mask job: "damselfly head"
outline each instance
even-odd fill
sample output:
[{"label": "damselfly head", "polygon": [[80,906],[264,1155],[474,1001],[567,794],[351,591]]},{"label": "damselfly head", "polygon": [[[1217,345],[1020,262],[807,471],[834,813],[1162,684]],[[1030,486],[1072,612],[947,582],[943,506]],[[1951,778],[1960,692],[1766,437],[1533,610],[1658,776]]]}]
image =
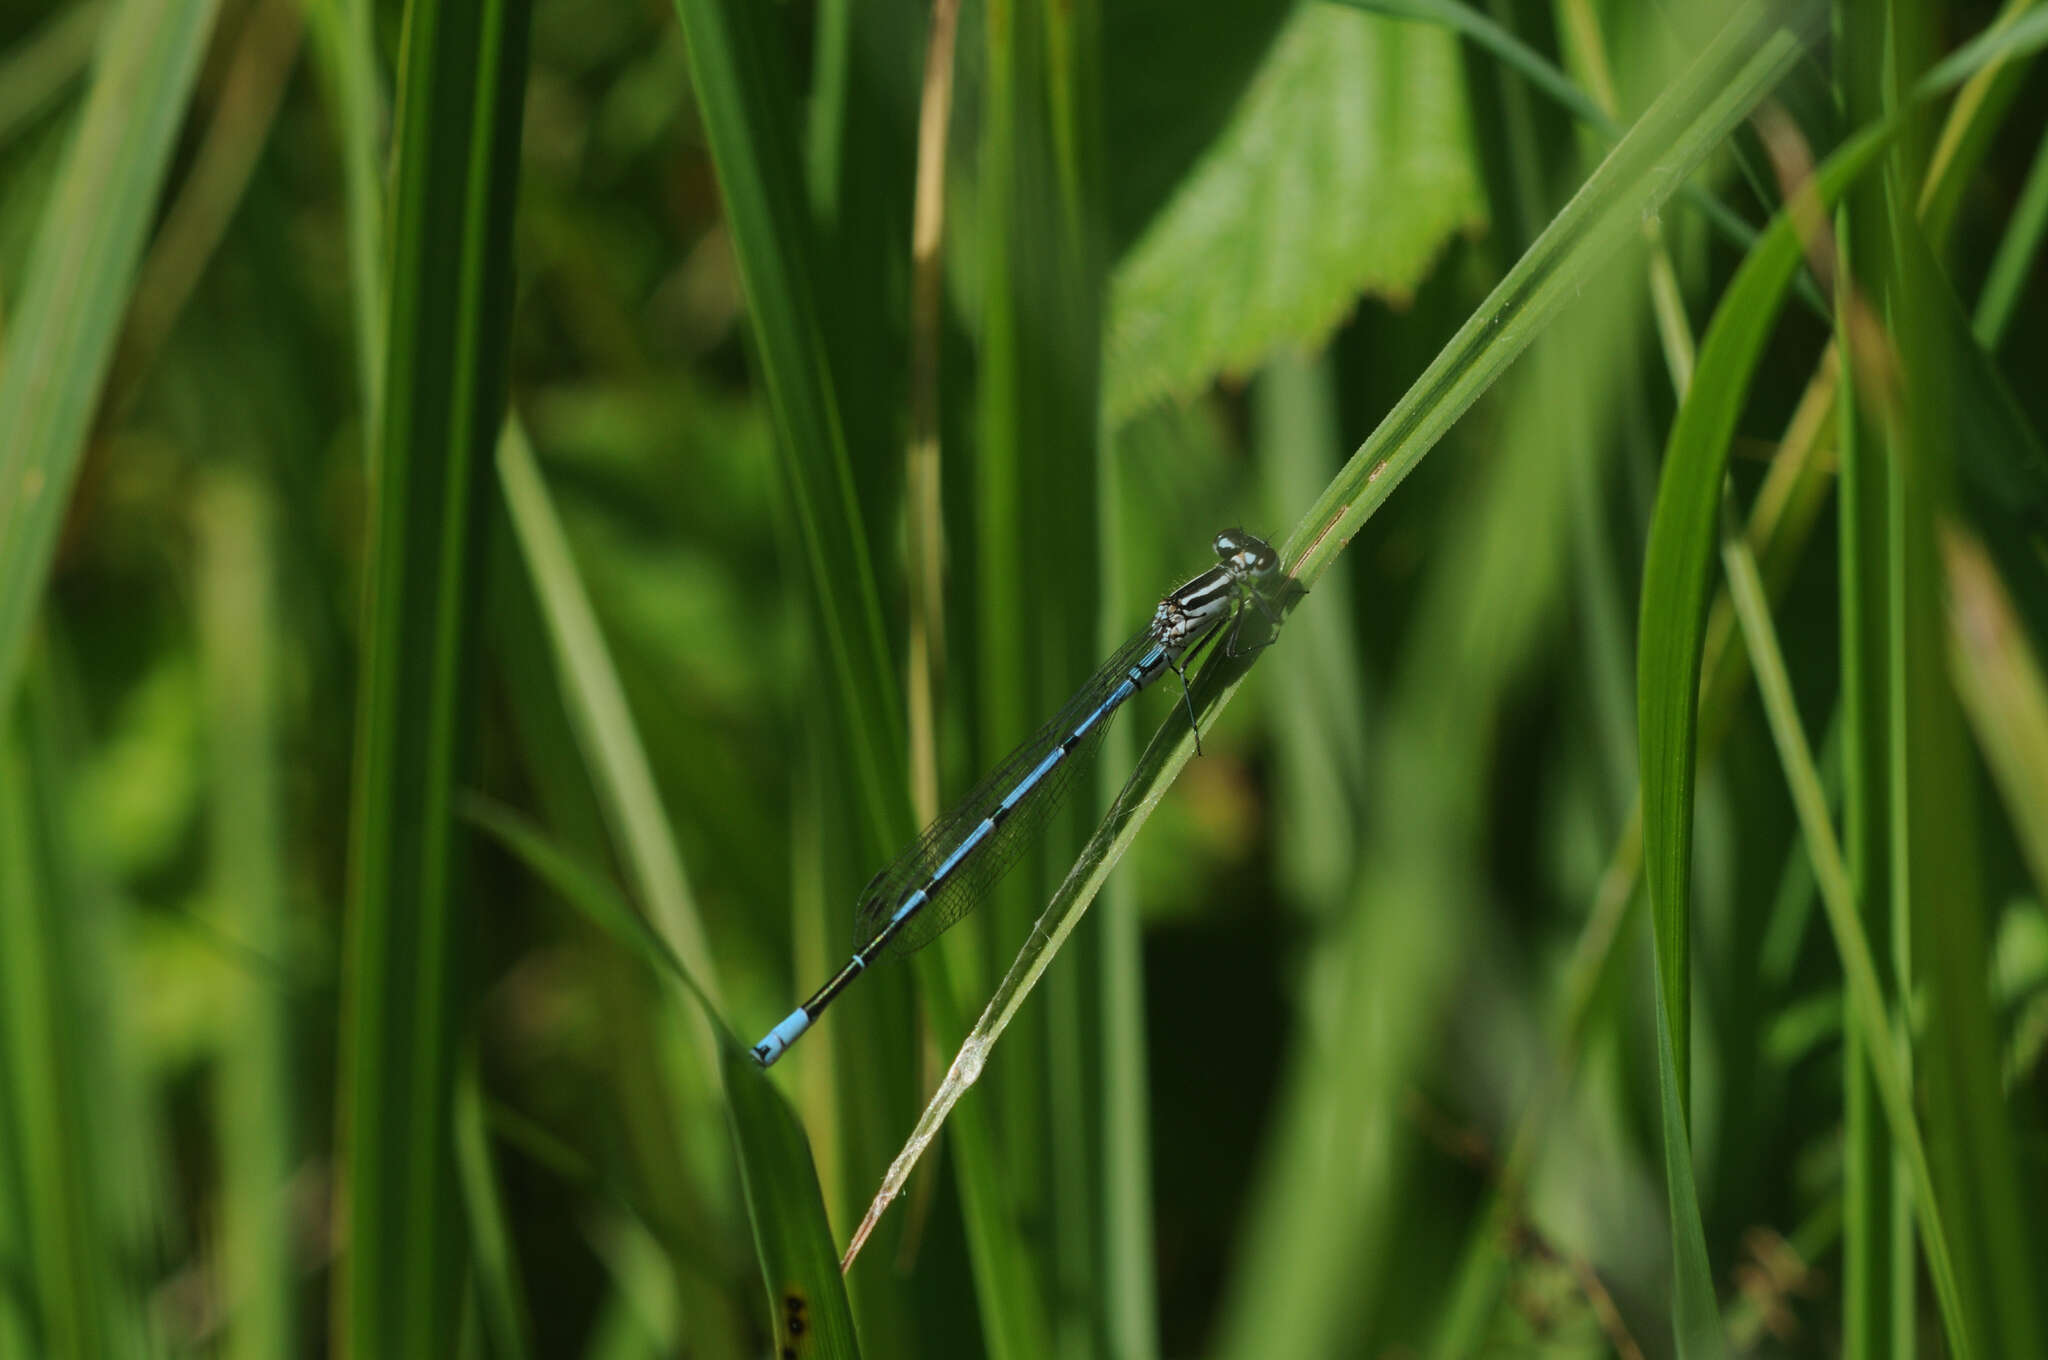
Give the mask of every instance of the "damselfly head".
[{"label": "damselfly head", "polygon": [[1241,529],[1230,528],[1217,535],[1213,544],[1214,551],[1234,576],[1262,579],[1278,569],[1279,561],[1277,552],[1262,539]]}]

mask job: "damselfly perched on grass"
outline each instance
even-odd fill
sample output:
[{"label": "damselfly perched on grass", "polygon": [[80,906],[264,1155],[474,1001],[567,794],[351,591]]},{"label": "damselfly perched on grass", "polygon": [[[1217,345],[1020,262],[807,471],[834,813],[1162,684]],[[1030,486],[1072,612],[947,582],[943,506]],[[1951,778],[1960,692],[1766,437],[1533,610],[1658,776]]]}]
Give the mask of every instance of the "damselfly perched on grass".
[{"label": "damselfly perched on grass", "polygon": [[1235,655],[1246,608],[1254,608],[1277,626],[1278,616],[1264,594],[1278,569],[1278,555],[1264,540],[1234,528],[1219,534],[1212,543],[1219,562],[1163,598],[1145,628],[1108,658],[1054,717],[1022,743],[950,811],[936,819],[894,862],[875,876],[861,893],[854,923],[858,948],[838,972],[754,1046],[752,1055],[763,1068],[775,1062],[857,976],[882,958],[902,956],[921,948],[980,905],[1026,845],[1063,802],[1078,772],[1100,748],[1100,740],[1119,707],[1168,670],[1181,678],[1190,725],[1196,724],[1184,663],[1219,636]]}]

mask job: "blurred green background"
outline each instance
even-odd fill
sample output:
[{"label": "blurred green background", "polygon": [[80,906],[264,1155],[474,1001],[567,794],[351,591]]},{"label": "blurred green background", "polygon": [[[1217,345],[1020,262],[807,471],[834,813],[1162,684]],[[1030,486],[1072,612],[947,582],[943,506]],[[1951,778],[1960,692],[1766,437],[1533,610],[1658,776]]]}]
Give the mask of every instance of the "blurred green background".
[{"label": "blurred green background", "polygon": [[[0,1355],[686,1355],[2045,1354],[2048,1003],[2048,270],[2048,6],[1903,0],[1647,7],[1610,0],[852,4],[851,0],[83,0],[0,9]],[[1274,647],[1203,667],[1199,759],[1171,682],[1132,704],[1072,806],[968,925],[860,983],[768,1077],[742,1051],[845,958],[858,887],[1070,693],[1233,524],[1273,538],[1304,590]],[[1069,933],[842,1283],[836,1261],[971,1026],[1047,910]]]}]

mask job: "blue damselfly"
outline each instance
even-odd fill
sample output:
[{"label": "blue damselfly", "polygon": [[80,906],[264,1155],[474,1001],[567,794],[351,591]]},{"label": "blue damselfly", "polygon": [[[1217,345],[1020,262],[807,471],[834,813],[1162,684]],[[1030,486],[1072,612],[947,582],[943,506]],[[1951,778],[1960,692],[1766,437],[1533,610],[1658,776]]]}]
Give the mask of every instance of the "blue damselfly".
[{"label": "blue damselfly", "polygon": [[1235,528],[1213,540],[1218,563],[1163,598],[1146,628],[1108,658],[1062,709],[874,878],[861,893],[855,919],[856,952],[836,974],[752,1048],[763,1068],[775,1062],[855,977],[883,958],[904,956],[922,947],[979,906],[1059,806],[1121,705],[1168,670],[1180,677],[1190,725],[1196,722],[1183,665],[1205,644],[1227,634],[1226,648],[1235,655],[1246,608],[1255,608],[1277,627],[1278,617],[1264,593],[1278,568],[1278,555],[1265,541]]}]

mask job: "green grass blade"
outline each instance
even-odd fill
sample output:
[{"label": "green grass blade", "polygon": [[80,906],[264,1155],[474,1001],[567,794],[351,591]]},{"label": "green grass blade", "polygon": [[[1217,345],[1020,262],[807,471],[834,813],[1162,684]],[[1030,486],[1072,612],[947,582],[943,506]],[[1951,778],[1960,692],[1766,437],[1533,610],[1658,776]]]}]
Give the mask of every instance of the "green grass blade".
[{"label": "green grass blade", "polygon": [[719,1019],[685,966],[666,942],[601,873],[557,846],[523,818],[490,801],[474,797],[465,803],[464,814],[516,854],[567,902],[664,981],[693,999],[715,1033],[744,1192],[778,1343],[804,1355],[858,1355],[850,1309],[809,1145],[789,1106],[773,1084],[764,1080],[742,1043]]},{"label": "green grass blade", "polygon": [[714,1010],[721,1006],[717,970],[647,754],[638,737],[624,692],[535,459],[519,422],[507,421],[496,450],[498,477],[519,545],[548,627],[561,684],[583,752],[622,858],[630,865],[639,900],[647,903],[666,945],[686,964]]},{"label": "green grass blade", "polygon": [[467,1216],[478,1308],[484,1329],[490,1339],[490,1353],[505,1360],[524,1360],[533,1354],[532,1322],[491,1153],[477,1056],[472,1046],[462,1056],[454,1100],[453,1125],[456,1167]]},{"label": "green grass blade", "polygon": [[0,500],[0,712],[7,712],[50,569],[52,555],[142,251],[214,14],[214,0],[127,0],[109,19],[77,131],[31,252],[20,302],[9,317],[0,367]]},{"label": "green grass blade", "polygon": [[[1087,603],[1100,597],[1103,534],[1097,497],[1102,259],[1097,65],[1099,6],[1088,4],[991,8],[985,16],[981,47],[986,82],[973,244],[981,294],[972,487],[975,600],[975,764],[986,765],[1068,697],[1073,675],[1086,674],[1099,655],[1098,619]],[[1001,1110],[1043,1110],[1035,1126],[994,1119],[962,1131],[957,1166],[984,1336],[991,1355],[1020,1359],[1047,1353],[1055,1337],[1099,1332],[1101,1321],[1099,1096],[1089,1058],[1103,1043],[1084,989],[1099,964],[1092,936],[1033,1026],[1017,1035],[1015,1059],[997,1074],[994,1104]],[[1088,826],[1086,804],[1054,820],[1036,849],[996,892],[986,937],[1019,939]],[[976,968],[954,970],[953,1009],[964,1014],[985,990],[996,954],[984,952]],[[971,934],[949,951],[954,964],[977,943]],[[958,1043],[962,1026],[938,1031],[942,1046]],[[1043,1220],[1043,1241],[1033,1243],[1032,1220]]]},{"label": "green grass blade", "polygon": [[[1891,322],[1902,364],[1907,421],[1895,444],[1896,486],[1891,535],[1897,559],[1896,752],[1892,769],[1895,872],[1910,919],[1912,976],[1923,988],[1925,1028],[1917,1035],[1913,1081],[1924,1103],[1944,1247],[1953,1281],[1957,1299],[1943,1298],[1945,1327],[1984,1354],[2036,1354],[2048,1347],[2048,1329],[2033,1282],[2041,1260],[2023,1204],[2030,1198],[2000,1070],[2001,1027],[1989,992],[1993,931],[1981,864],[1976,774],[1947,662],[1949,630],[1942,587],[1938,518],[1956,505],[1966,445],[2001,466],[2045,470],[2038,438],[1996,389],[1999,385],[1923,235],[1910,218],[1894,225],[1896,294]],[[2046,587],[2035,554],[2011,577],[2037,595]],[[2037,525],[2046,506],[2037,480],[2033,502]]]},{"label": "green grass blade", "polygon": [[459,803],[462,816],[497,840],[563,899],[657,975],[675,980],[711,1014],[708,1001],[690,970],[666,939],[635,909],[603,873],[546,836],[538,827],[503,805],[477,795],[467,795]]},{"label": "green grass blade", "polygon": [[[1358,861],[1354,832],[1366,805],[1367,695],[1357,640],[1349,622],[1357,617],[1350,582],[1339,573],[1318,586],[1318,609],[1291,628],[1287,645],[1298,657],[1275,681],[1280,696],[1273,706],[1279,770],[1277,831],[1281,880],[1300,906],[1313,914],[1338,911],[1347,896]],[[1267,364],[1251,395],[1262,461],[1268,472],[1267,502],[1277,507],[1305,503],[1320,490],[1340,449],[1336,427],[1339,383],[1332,358],[1311,362],[1282,353]]]},{"label": "green grass blade", "polygon": [[1914,1114],[1912,1095],[1890,1035],[1891,1024],[1869,942],[1857,910],[1847,868],[1828,817],[1825,792],[1802,729],[1760,578],[1748,549],[1731,535],[1722,552],[1731,594],[1756,671],[1758,690],[1766,709],[1843,968],[1852,1023],[1862,1032],[1862,1047],[1891,1133],[1907,1167],[1913,1205],[1951,1348],[1958,1357],[1976,1353],[1965,1318],[1936,1188]]},{"label": "green grass blade", "polygon": [[848,745],[870,849],[878,861],[911,836],[903,769],[903,718],[866,527],[859,510],[836,388],[818,310],[815,243],[807,214],[804,169],[792,125],[798,95],[780,57],[779,12],[739,0],[676,0],[676,11],[688,41],[692,86],[711,148],[748,307],[750,336],[767,392],[804,563],[815,596],[819,655],[840,705],[841,732]]},{"label": "green grass blade", "polygon": [[289,1183],[297,1157],[298,1135],[289,980],[294,976],[285,890],[287,857],[279,808],[277,665],[272,511],[250,481],[224,473],[208,484],[200,504],[201,565],[199,607],[212,768],[212,886],[221,936],[269,966],[235,971],[230,992],[218,997],[222,1040],[215,1106],[222,1188],[219,1230],[223,1294],[235,1300],[223,1354],[241,1360],[300,1352]]},{"label": "green grass blade", "polygon": [[[1712,560],[1730,440],[1784,296],[1802,256],[1793,217],[1782,213],[1760,240],[1726,290],[1701,346],[1693,382],[1673,424],[1645,556],[1639,629],[1638,701],[1645,872],[1652,910],[1660,1022],[1673,1028],[1659,1038],[1660,1080],[1666,1113],[1680,1120],[1665,1136],[1667,1188],[1673,1199],[1674,1260],[1692,1272],[1679,1276],[1680,1325],[1719,1326],[1703,1242],[1696,1203],[1682,1203],[1693,1190],[1689,1151],[1692,837],[1700,681]],[[1830,159],[1809,190],[1816,205],[1837,198],[1852,179],[1873,163],[1889,139],[1868,132]]]},{"label": "green grass blade", "polygon": [[793,1111],[773,1084],[763,1080],[747,1049],[729,1040],[722,1047],[725,1088],[729,1097],[747,1207],[769,1297],[777,1354],[826,1357],[856,1357],[861,1353],[808,1142]]},{"label": "green grass blade", "polygon": [[109,7],[103,0],[90,1],[52,10],[43,26],[8,50],[0,65],[0,146],[12,141],[21,129],[49,105],[88,67]]},{"label": "green grass blade", "polygon": [[[1676,1026],[1673,1049],[1683,1108],[1689,1072],[1687,1055],[1689,894],[1697,706],[1709,578],[1718,521],[1722,478],[1736,421],[1790,278],[1800,262],[1800,243],[1791,217],[1782,215],[1766,232],[1726,291],[1701,347],[1694,383],[1673,425],[1645,558],[1640,625],[1638,687],[1645,853],[1666,1018]],[[1831,159],[1815,179],[1816,201],[1829,201],[1873,161],[1888,139],[1867,132]]]},{"label": "green grass blade", "polygon": [[2042,239],[2048,234],[2048,131],[2043,132],[2017,203],[1997,246],[1972,320],[1976,336],[1986,349],[1995,351],[2006,332],[2030,275],[2039,262]]},{"label": "green grass blade", "polygon": [[99,903],[89,903],[68,848],[48,682],[32,674],[0,735],[0,1175],[20,1216],[9,1228],[7,1330],[30,1333],[36,1340],[23,1354],[76,1355],[155,1354],[141,1287],[146,1281],[123,1235],[119,1196],[133,1168],[112,1159],[135,1130],[114,1127],[105,1019],[96,1004],[94,979],[109,975],[108,928]]},{"label": "green grass blade", "polygon": [[476,706],[472,688],[482,523],[492,447],[503,417],[508,312],[512,301],[511,223],[529,15],[525,0],[458,0],[409,8],[398,120],[385,404],[380,421],[357,735],[349,962],[345,983],[343,1138],[351,1238],[334,1306],[342,1353],[371,1356],[445,1353],[460,1331],[465,1270],[450,1113],[463,1004],[456,866],[462,849],[451,807]]},{"label": "green grass blade", "polygon": [[1958,693],[1982,754],[2000,793],[2040,899],[2048,902],[2048,685],[2008,594],[1983,546],[1964,530],[1951,524],[1942,532],[1941,545],[1950,597],[1951,665]]},{"label": "green grass blade", "polygon": [[315,46],[341,151],[350,279],[351,316],[366,463],[373,461],[384,377],[386,306],[385,208],[380,131],[388,112],[379,83],[372,33],[371,0],[315,0],[308,6]]}]

